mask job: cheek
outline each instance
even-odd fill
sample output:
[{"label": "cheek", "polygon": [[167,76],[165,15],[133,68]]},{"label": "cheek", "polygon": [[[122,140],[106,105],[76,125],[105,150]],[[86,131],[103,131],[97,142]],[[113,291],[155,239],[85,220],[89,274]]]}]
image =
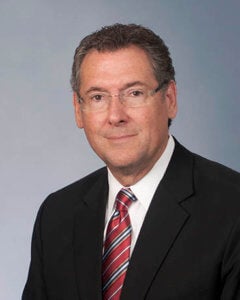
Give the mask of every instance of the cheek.
[{"label": "cheek", "polygon": [[138,117],[136,117],[137,122],[142,129],[143,130],[148,130],[149,132],[157,130],[161,128],[166,121],[167,119],[166,114],[163,112],[164,111],[157,106],[155,107],[151,107],[153,108],[139,114]]},{"label": "cheek", "polygon": [[84,114],[82,118],[83,128],[87,136],[88,135],[93,135],[97,134],[100,129],[101,129],[103,125],[101,121],[96,114],[89,113],[85,115]]},{"label": "cheek", "polygon": [[143,132],[147,135],[149,139],[161,139],[161,136],[168,134],[168,115],[164,106],[161,110],[158,106],[153,109],[153,110],[146,113],[141,116],[141,121],[140,125]]},{"label": "cheek", "polygon": [[104,143],[103,136],[102,138],[103,124],[98,119],[93,117],[94,118],[85,118],[84,122],[84,126],[83,128],[87,139],[92,148],[95,150],[102,147],[101,145]]},{"label": "cheek", "polygon": [[84,131],[87,138],[90,144],[95,144],[98,140],[99,139],[98,130],[96,127],[92,126],[86,126],[88,127],[84,127]]}]

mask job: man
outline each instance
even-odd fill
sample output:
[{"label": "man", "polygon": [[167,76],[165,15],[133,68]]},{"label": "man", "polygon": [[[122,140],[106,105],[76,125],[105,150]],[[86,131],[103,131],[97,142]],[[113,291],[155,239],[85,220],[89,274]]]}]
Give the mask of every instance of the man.
[{"label": "man", "polygon": [[83,128],[90,145],[107,166],[49,196],[40,208],[33,233],[31,262],[28,279],[21,299],[78,300],[116,299],[129,300],[178,299],[182,300],[215,299],[240,299],[240,177],[238,173],[216,163],[207,160],[188,151],[171,136],[168,129],[177,112],[176,85],[174,77],[174,70],[168,49],[162,40],[150,30],[140,26],[115,24],[101,29],[82,40],[75,53],[71,79],[76,121],[79,128]]}]

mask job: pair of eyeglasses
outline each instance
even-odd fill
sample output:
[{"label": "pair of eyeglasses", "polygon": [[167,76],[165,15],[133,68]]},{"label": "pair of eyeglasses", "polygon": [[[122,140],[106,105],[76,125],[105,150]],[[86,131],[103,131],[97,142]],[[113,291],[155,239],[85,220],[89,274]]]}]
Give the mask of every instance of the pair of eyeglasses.
[{"label": "pair of eyeglasses", "polygon": [[166,85],[166,81],[165,81],[155,89],[151,90],[144,86],[138,87],[132,87],[122,91],[118,94],[114,95],[104,92],[95,91],[91,92],[83,98],[84,97],[79,97],[78,99],[81,104],[81,109],[84,111],[104,111],[108,109],[110,103],[113,97],[118,97],[120,101],[125,107],[134,108],[140,107],[145,105],[148,103],[148,99],[154,95],[162,89]]}]

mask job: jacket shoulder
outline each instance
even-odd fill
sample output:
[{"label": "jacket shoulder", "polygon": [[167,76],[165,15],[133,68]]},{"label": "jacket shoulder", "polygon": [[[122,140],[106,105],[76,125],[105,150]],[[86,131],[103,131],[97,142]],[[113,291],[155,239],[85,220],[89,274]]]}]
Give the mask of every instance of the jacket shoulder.
[{"label": "jacket shoulder", "polygon": [[196,174],[197,178],[202,180],[205,182],[207,181],[218,185],[219,189],[229,186],[229,188],[235,189],[239,191],[240,194],[240,173],[232,169],[217,162],[210,160],[199,155],[193,153],[195,172],[195,176]]},{"label": "jacket shoulder", "polygon": [[195,178],[200,178],[198,179],[205,182],[208,181],[209,183],[224,184],[222,185],[228,184],[234,186],[240,190],[240,173],[222,164],[204,157],[191,151],[187,149],[183,146],[175,139],[175,149],[174,154],[175,152],[174,158],[175,157],[174,163],[180,168],[185,169],[190,165],[192,169],[192,173]]},{"label": "jacket shoulder", "polygon": [[108,186],[107,185],[107,167],[102,168],[97,170],[91,173],[77,181],[70,184],[52,193],[46,198],[41,207],[44,208],[51,209],[51,208],[56,210],[60,209],[62,212],[64,209],[68,210],[75,207],[77,205],[82,201],[84,197],[88,192],[95,184],[99,184],[104,187]]},{"label": "jacket shoulder", "polygon": [[107,175],[107,169],[106,166],[95,171],[76,181],[58,190],[51,195],[57,195],[55,196],[62,194],[82,190],[80,189],[86,190],[90,188],[94,183],[101,179],[104,179]]}]

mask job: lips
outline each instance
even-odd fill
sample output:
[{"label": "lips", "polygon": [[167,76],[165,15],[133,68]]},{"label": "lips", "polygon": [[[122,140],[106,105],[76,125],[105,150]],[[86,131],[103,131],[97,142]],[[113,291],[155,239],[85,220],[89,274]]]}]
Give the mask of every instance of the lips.
[{"label": "lips", "polygon": [[130,138],[134,136],[136,136],[136,134],[126,134],[128,135],[124,134],[126,135],[118,135],[108,136],[107,139],[112,140],[116,140]]},{"label": "lips", "polygon": [[112,145],[117,145],[119,147],[124,144],[125,146],[127,142],[128,143],[129,143],[134,140],[134,136],[135,138],[137,134],[113,134],[115,135],[110,135],[106,137],[107,141]]}]

